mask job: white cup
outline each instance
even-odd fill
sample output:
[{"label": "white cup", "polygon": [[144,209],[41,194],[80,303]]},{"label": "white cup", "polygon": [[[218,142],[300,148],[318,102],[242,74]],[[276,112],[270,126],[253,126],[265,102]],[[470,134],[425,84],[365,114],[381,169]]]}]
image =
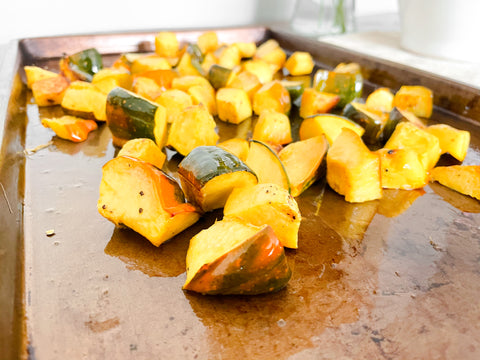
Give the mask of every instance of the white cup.
[{"label": "white cup", "polygon": [[408,50],[424,55],[441,58],[476,63],[480,63],[480,0],[399,0],[399,7],[401,31],[401,46]]}]

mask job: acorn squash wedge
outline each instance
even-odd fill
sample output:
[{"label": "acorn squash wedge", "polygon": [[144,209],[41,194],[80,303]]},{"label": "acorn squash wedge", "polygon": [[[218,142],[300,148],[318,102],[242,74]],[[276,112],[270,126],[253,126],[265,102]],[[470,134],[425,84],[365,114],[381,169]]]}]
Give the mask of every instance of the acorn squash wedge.
[{"label": "acorn squash wedge", "polygon": [[194,204],[205,212],[224,207],[226,201],[231,192],[234,188],[257,184],[257,178],[254,172],[237,157],[222,148],[215,146],[199,146],[192,150],[180,163],[178,168],[178,172],[182,186],[188,201]]},{"label": "acorn squash wedge", "polygon": [[102,55],[94,48],[90,48],[70,55],[66,55],[60,59],[60,69],[69,80],[72,81],[80,80],[90,82],[92,81],[94,75],[103,68],[103,62]]},{"label": "acorn squash wedge", "polygon": [[119,156],[106,163],[102,169],[102,177],[100,185],[100,194],[97,207],[100,214],[117,225],[124,225],[139,233],[149,240],[153,245],[158,246],[182,231],[197,221],[200,215],[194,206],[185,202],[184,195],[180,187],[174,180],[161,170],[151,164],[136,158],[125,156]]},{"label": "acorn squash wedge", "polygon": [[114,145],[121,147],[126,141],[136,138],[146,138],[154,140],[161,149],[164,146],[166,141],[167,127],[166,112],[164,107],[148,100],[134,93],[119,87],[116,87],[108,94],[106,106],[107,123],[112,134],[113,141]]},{"label": "acorn squash wedge", "polygon": [[480,165],[455,165],[451,166],[441,166],[433,168],[430,172],[430,181],[436,181],[445,186],[458,192],[480,200]]},{"label": "acorn squash wedge", "polygon": [[215,223],[207,229],[203,230],[191,239],[186,259],[187,271],[187,277],[183,289],[211,295],[219,294],[226,295],[253,295],[277,291],[286,286],[291,276],[291,272],[286,258],[284,249],[274,232],[268,225],[256,226],[233,220],[223,220]]},{"label": "acorn squash wedge", "polygon": [[298,233],[301,221],[301,215],[297,203],[288,191],[275,184],[258,184],[253,186],[238,188],[234,189],[227,200],[224,209],[224,219],[239,219],[248,223],[259,226],[266,224],[270,225],[281,242],[283,246],[291,248],[298,248]]}]

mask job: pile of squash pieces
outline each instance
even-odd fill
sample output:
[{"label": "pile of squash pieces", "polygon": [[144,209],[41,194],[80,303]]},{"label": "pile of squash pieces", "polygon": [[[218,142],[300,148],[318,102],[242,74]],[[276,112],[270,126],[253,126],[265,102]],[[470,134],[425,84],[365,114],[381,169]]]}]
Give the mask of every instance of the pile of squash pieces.
[{"label": "pile of squash pieces", "polygon": [[[33,66],[25,66],[27,83],[38,106],[62,105],[66,116],[40,119],[43,125],[52,129],[58,137],[77,142],[84,141],[100,122],[106,122],[112,134],[113,144],[121,148],[117,157],[104,164],[98,206],[99,213],[117,225],[128,226],[158,246],[193,224],[205,213],[223,208],[223,218],[191,239],[187,255],[187,276],[184,289],[206,294],[256,294],[277,291],[286,285],[291,275],[283,247],[297,248],[301,215],[295,198],[320,178],[325,178],[329,186],[349,202],[362,202],[382,198],[382,189],[417,189],[434,180],[463,194],[480,199],[480,166],[435,166],[441,155],[447,153],[462,163],[469,147],[470,133],[444,124],[426,126],[424,120],[432,115],[433,93],[423,86],[403,86],[395,93],[386,88],[378,88],[362,101],[363,80],[360,67],[356,63],[340,64],[333,70],[316,69],[310,53],[298,51],[288,55],[273,38],[259,45],[252,42],[220,43],[216,33],[210,31],[200,35],[195,43],[181,45],[173,32],[159,32],[155,38],[155,53],[130,53],[121,55],[110,67],[103,67],[102,56],[93,48],[62,57],[59,65],[61,74]],[[245,120],[255,118],[254,127],[242,137],[229,139],[219,143],[215,119],[241,126]],[[162,169],[166,163],[165,147],[174,150],[183,157],[178,166],[179,183]],[[296,107],[302,120],[297,141],[293,141],[290,114],[292,107]]]}]

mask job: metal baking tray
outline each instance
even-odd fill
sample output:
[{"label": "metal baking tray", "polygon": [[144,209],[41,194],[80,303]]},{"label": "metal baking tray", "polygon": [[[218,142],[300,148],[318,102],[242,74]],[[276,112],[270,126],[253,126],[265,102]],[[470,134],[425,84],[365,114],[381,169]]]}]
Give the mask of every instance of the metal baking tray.
[{"label": "metal baking tray", "polygon": [[[97,213],[96,206],[102,165],[116,154],[108,128],[104,124],[83,143],[75,144],[53,137],[51,132],[41,126],[39,118],[62,109],[38,108],[22,81],[24,65],[35,64],[56,70],[60,55],[95,46],[103,55],[107,63],[123,52],[152,51],[155,31],[148,32],[22,39],[8,48],[0,73],[1,104],[0,203],[0,351],[2,359],[252,359],[478,359],[480,355],[480,202],[435,184],[413,191],[386,191],[383,199],[359,204],[347,203],[320,181],[297,199],[303,216],[299,236],[299,250],[286,250],[294,274],[286,288],[276,293],[258,296],[204,296],[183,291],[181,287],[185,279],[185,257],[190,237],[222,215],[215,212],[158,249],[133,231],[117,229]],[[428,73],[295,35],[281,29],[255,27],[234,29],[216,29],[222,41],[262,41],[274,37],[287,51],[302,50],[311,52],[320,67],[330,68],[343,61],[356,61],[363,67],[367,93],[380,85],[396,90],[403,84],[422,84],[434,90],[436,107],[431,122],[443,122],[471,132],[471,146],[464,164],[480,164],[480,90]],[[194,41],[202,31],[178,31],[180,41]],[[236,129],[230,126],[222,129],[224,136]],[[453,159],[443,156],[442,163],[452,163]],[[54,229],[55,236],[45,236],[49,229]]]}]

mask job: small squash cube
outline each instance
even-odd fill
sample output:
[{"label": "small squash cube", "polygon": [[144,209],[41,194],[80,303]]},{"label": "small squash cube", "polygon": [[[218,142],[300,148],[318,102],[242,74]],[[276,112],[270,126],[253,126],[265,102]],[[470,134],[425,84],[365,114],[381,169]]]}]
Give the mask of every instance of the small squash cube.
[{"label": "small squash cube", "polygon": [[223,208],[228,197],[234,188],[255,185],[257,182],[257,177],[251,169],[236,156],[221,148],[216,146],[199,146],[192,150],[180,163],[178,167],[178,172],[181,181],[182,187],[189,202],[206,212],[219,208]]},{"label": "small squash cube", "polygon": [[175,70],[171,69],[165,69],[167,70],[160,69],[155,70],[147,71],[135,75],[135,77],[139,76],[149,78],[155,81],[160,87],[162,91],[167,90],[172,88],[173,80],[179,76]]},{"label": "small squash cube", "polygon": [[358,134],[348,128],[344,128],[341,133],[332,144],[327,154],[327,181],[331,188],[341,195],[344,195],[347,202],[364,202],[381,198],[382,194],[380,171],[380,159],[379,155],[371,152],[366,146]]},{"label": "small squash cube", "polygon": [[62,76],[58,75],[54,77],[47,77],[40,80],[35,81],[32,85],[32,93],[34,97],[35,101],[38,106],[48,106],[57,105],[61,104],[65,93],[69,86],[68,80]]},{"label": "small squash cube", "polygon": [[407,110],[413,112],[417,116],[427,118],[431,116],[433,109],[433,94],[431,90],[423,86],[402,86],[397,92],[394,97],[393,106],[397,107],[400,109]]},{"label": "small squash cube", "polygon": [[187,92],[191,97],[194,105],[200,104],[204,104],[212,115],[217,115],[217,110],[216,99],[214,90],[204,86],[200,85],[196,85],[189,88]]},{"label": "small squash cube", "polygon": [[347,118],[341,116],[330,114],[324,114],[304,119],[301,124],[299,132],[300,139],[303,140],[325,134],[326,137],[330,145],[331,145],[340,134],[343,128],[348,128],[352,130],[361,137],[365,131],[363,127]]},{"label": "small squash cube", "polygon": [[42,125],[53,130],[58,137],[75,142],[82,142],[86,140],[90,132],[97,129],[97,123],[92,120],[88,120],[72,116],[67,115],[57,118],[45,118],[41,120]]},{"label": "small squash cube", "polygon": [[234,189],[227,200],[224,210],[224,218],[229,219],[239,219],[248,223],[259,226],[266,224],[270,225],[279,239],[283,246],[291,248],[298,248],[298,232],[301,221],[301,215],[296,201],[286,190],[274,184],[256,184],[258,185]]},{"label": "small squash cube", "polygon": [[233,44],[238,48],[240,52],[240,56],[243,58],[250,58],[254,56],[257,49],[256,43],[252,42],[237,42]]},{"label": "small squash cube", "polygon": [[279,45],[277,41],[273,39],[270,39],[258,46],[255,54],[253,59],[260,59],[268,63],[275,65],[277,69],[281,69],[284,65],[287,57],[285,52]]},{"label": "small squash cube", "polygon": [[273,81],[273,76],[277,69],[276,67],[260,59],[255,60],[249,60],[244,62],[242,66],[244,71],[249,72],[257,76],[258,80],[263,84]]},{"label": "small squash cube", "polygon": [[83,81],[73,81],[65,92],[62,100],[61,105],[69,114],[89,119],[95,118],[97,120],[102,121],[106,121],[106,106],[107,94],[103,93],[95,84]]},{"label": "small squash cube", "polygon": [[213,64],[209,69],[208,76],[208,80],[213,87],[217,90],[221,88],[226,87],[232,82],[236,75],[237,71],[232,69],[221,66],[217,64]]},{"label": "small squash cube", "polygon": [[410,148],[417,152],[418,156],[426,171],[428,171],[433,168],[440,158],[441,153],[440,142],[437,137],[424,130],[419,128],[413,124],[408,122],[401,122],[396,127],[393,133],[383,148],[390,149],[401,149]]},{"label": "small squash cube", "polygon": [[436,167],[430,171],[430,181],[436,181],[445,186],[463,194],[473,197],[480,200],[480,165],[455,165],[453,166],[442,166]]},{"label": "small squash cube", "polygon": [[210,69],[213,65],[217,64],[217,59],[213,53],[211,52],[209,52],[204,55],[204,57],[203,62],[200,64],[202,71],[201,73],[206,74],[208,74],[210,70]]},{"label": "small squash cube", "polygon": [[159,97],[162,93],[162,89],[153,79],[146,77],[140,76],[136,76],[132,87],[132,91],[137,94],[147,99],[152,101]]},{"label": "small squash cube", "polygon": [[108,68],[103,68],[96,73],[93,77],[92,82],[94,84],[103,92],[107,94],[114,88],[118,86],[122,87],[128,90],[131,89],[132,83],[132,75],[127,71],[122,69]]},{"label": "small squash cube", "polygon": [[259,115],[265,110],[272,110],[283,113],[288,114],[290,110],[291,106],[291,102],[289,93],[287,89],[278,81],[273,81],[263,85],[255,94],[253,101],[253,110],[255,114]]},{"label": "small squash cube", "polygon": [[321,69],[317,70],[314,76],[312,87],[319,91],[340,95],[340,100],[337,106],[341,108],[355,99],[361,96],[363,88],[363,78],[357,66],[349,66],[345,65],[341,69],[332,71]]},{"label": "small squash cube", "polygon": [[284,66],[290,74],[295,76],[300,75],[306,75],[310,74],[313,70],[315,64],[311,55],[307,52],[296,51],[289,57]]},{"label": "small squash cube", "polygon": [[203,86],[208,89],[212,92],[214,92],[214,89],[210,83],[205,77],[197,75],[186,75],[177,77],[172,80],[171,87],[174,89],[180,90],[188,93],[188,89],[194,86],[198,85]]},{"label": "small squash cube", "polygon": [[202,75],[200,71],[200,70],[204,71],[200,67],[200,69],[193,65],[192,61],[192,57],[190,53],[186,51],[185,51],[176,67],[177,72],[182,76],[193,75],[197,76],[201,76]]},{"label": "small squash cube", "polygon": [[206,53],[211,52],[216,50],[218,46],[218,37],[216,32],[214,31],[209,31],[207,32],[203,32],[197,39],[197,44],[202,52],[202,53]]},{"label": "small squash cube", "polygon": [[159,32],[155,37],[155,51],[159,56],[164,57],[176,57],[179,50],[179,43],[175,33],[171,32],[165,32]]},{"label": "small squash cube", "polygon": [[441,154],[448,153],[458,160],[462,162],[465,158],[469,147],[470,141],[470,132],[462,130],[460,130],[446,124],[436,124],[430,126],[426,128],[426,131],[434,135],[439,139],[440,142]]},{"label": "small squash cube", "polygon": [[242,71],[240,74],[236,75],[233,79],[228,85],[228,87],[240,89],[244,90],[247,94],[251,102],[253,102],[253,98],[255,93],[260,89],[262,85],[260,81],[256,75],[250,72],[246,71]]},{"label": "small squash cube", "polygon": [[118,226],[122,224],[137,232],[149,240],[153,245],[158,246],[195,223],[200,216],[194,206],[185,202],[183,193],[179,185],[163,171],[149,163],[132,157],[119,156],[106,163],[102,169],[102,177],[100,185],[100,194],[97,207],[100,214]]},{"label": "small squash cube", "polygon": [[226,295],[252,295],[277,291],[285,286],[292,275],[286,258],[284,249],[275,233],[268,225],[256,226],[235,220],[221,220],[196,235],[191,239],[186,258],[187,276],[183,289],[211,295],[219,294]]},{"label": "small squash cube", "polygon": [[299,113],[302,118],[306,118],[314,115],[328,112],[336,106],[340,100],[339,95],[318,91],[312,88],[308,88],[304,90],[301,100],[301,103]]},{"label": "small squash cube", "polygon": [[167,123],[173,123],[180,113],[188,107],[193,105],[193,100],[190,95],[180,90],[174,89],[163,91],[160,96],[155,99],[155,102],[165,107],[167,114]]},{"label": "small squash cube", "polygon": [[285,114],[271,110],[265,110],[260,114],[253,131],[252,139],[277,145],[284,145],[292,142],[290,120]]},{"label": "small squash cube", "polygon": [[30,90],[31,89],[34,82],[48,78],[52,78],[60,76],[60,75],[54,72],[41,68],[37,66],[24,66],[25,76],[26,74],[27,86]]},{"label": "small squash cube", "polygon": [[170,63],[164,58],[157,55],[146,55],[138,58],[134,60],[131,66],[131,74],[137,74],[148,71],[159,70],[166,70],[171,69]]},{"label": "small squash cube", "polygon": [[127,156],[134,157],[147,162],[155,166],[159,169],[161,169],[166,159],[166,156],[157,145],[153,140],[146,138],[137,138],[128,141],[123,145],[117,156]]},{"label": "small squash cube", "polygon": [[246,92],[242,89],[230,88],[222,88],[217,91],[216,98],[218,115],[221,120],[232,123],[237,124],[252,116],[252,109],[250,101]]},{"label": "small squash cube", "polygon": [[424,187],[428,181],[428,175],[423,165],[420,161],[417,152],[411,149],[406,148],[393,150],[387,149],[381,149],[377,151],[380,155],[381,167],[381,179],[383,188],[394,189],[401,189],[410,190]]},{"label": "small squash cube", "polygon": [[226,68],[232,69],[237,66],[240,65],[241,57],[240,51],[239,48],[233,45],[231,45],[225,48],[221,53],[221,54],[218,59],[218,65],[219,65]]},{"label": "small squash cube", "polygon": [[239,158],[240,160],[245,162],[247,158],[249,150],[249,143],[247,140],[239,138],[232,138],[217,144],[217,146],[233,154]]},{"label": "small squash cube", "polygon": [[326,155],[329,145],[326,136],[322,135],[303,140],[292,143],[283,148],[279,153],[279,157],[285,167],[290,183],[291,195],[295,197],[298,196],[314,183],[320,176],[324,176],[325,168],[322,164],[325,164]]},{"label": "small squash cube", "polygon": [[394,95],[389,88],[378,88],[370,94],[368,96],[365,103],[367,108],[374,111],[387,112],[391,112],[393,109],[393,103]]},{"label": "small squash cube", "polygon": [[185,156],[198,146],[207,145],[215,145],[217,142],[219,137],[215,130],[216,124],[212,116],[204,105],[194,105],[182,110],[172,124],[168,135],[167,146],[171,146],[181,154]]}]

